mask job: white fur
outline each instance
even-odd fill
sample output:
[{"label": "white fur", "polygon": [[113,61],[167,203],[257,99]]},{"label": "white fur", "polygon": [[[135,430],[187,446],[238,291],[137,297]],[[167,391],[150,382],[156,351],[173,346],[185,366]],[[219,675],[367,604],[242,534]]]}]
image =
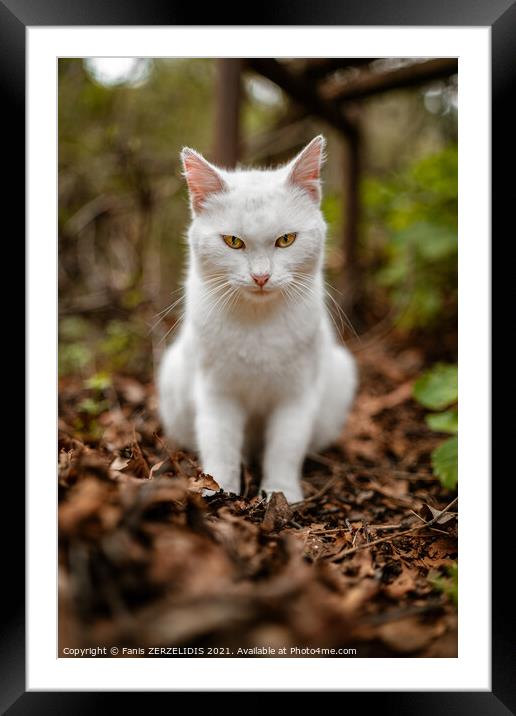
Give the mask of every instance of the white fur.
[{"label": "white fur", "polygon": [[[204,471],[212,475],[225,491],[239,493],[241,463],[261,454],[263,473],[262,488],[268,493],[281,490],[291,503],[303,498],[300,482],[302,464],[307,452],[326,447],[339,437],[356,389],[356,369],[350,352],[337,343],[325,305],[322,268],[326,228],[319,206],[319,175],[324,139],[318,136],[292,163],[274,170],[239,170],[232,172],[217,169],[190,149],[182,152],[191,198],[193,218],[188,232],[189,264],[185,290],[185,316],[179,335],[165,353],[159,372],[159,397],[161,416],[167,436],[175,445],[199,452]],[[277,237],[294,231],[298,238],[287,249],[274,246]],[[228,248],[221,237],[226,234],[240,237],[245,243],[245,249]],[[250,274],[271,274],[263,292],[259,291]],[[314,174],[314,155],[318,163]]]}]

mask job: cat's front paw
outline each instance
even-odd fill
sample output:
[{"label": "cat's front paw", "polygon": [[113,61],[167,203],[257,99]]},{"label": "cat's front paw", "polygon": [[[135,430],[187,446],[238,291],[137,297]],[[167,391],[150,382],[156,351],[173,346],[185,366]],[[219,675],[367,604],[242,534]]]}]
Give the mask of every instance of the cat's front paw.
[{"label": "cat's front paw", "polygon": [[267,495],[268,500],[274,492],[282,492],[289,504],[303,501],[304,497],[301,487],[298,483],[293,485],[285,486],[279,485],[275,486],[271,485],[263,486],[262,488]]}]

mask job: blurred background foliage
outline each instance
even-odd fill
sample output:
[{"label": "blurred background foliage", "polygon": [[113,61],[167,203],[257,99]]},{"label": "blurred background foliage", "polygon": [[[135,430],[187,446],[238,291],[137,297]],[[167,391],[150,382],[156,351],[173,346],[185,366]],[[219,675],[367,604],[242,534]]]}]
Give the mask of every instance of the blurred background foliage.
[{"label": "blurred background foliage", "polygon": [[[161,321],[159,313],[177,298],[184,267],[184,237],[189,218],[186,188],[181,175],[178,152],[185,144],[213,157],[216,90],[216,61],[207,59],[60,59],[59,66],[59,373],[84,377],[116,371],[150,376],[180,311],[173,311]],[[420,340],[422,335],[443,345],[443,359],[454,361],[457,309],[457,107],[456,76],[419,87],[387,92],[351,105],[361,133],[360,213],[356,261],[360,264],[360,305],[350,317],[358,334],[365,337],[383,323],[396,334]],[[339,134],[323,122],[299,112],[277,85],[247,70],[243,76],[240,156],[242,163],[270,164],[288,159],[316,133],[323,132],[328,140],[328,161],[325,170],[323,210],[328,223],[327,274],[338,303],[346,261],[342,240],[347,208],[342,186],[347,161]]]}]

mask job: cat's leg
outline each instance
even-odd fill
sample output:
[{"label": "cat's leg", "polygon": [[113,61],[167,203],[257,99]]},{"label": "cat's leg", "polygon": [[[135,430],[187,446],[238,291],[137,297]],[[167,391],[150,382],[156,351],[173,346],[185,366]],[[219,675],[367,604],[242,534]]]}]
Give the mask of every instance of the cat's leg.
[{"label": "cat's leg", "polygon": [[314,394],[310,392],[305,394],[302,399],[289,402],[278,406],[269,417],[266,428],[262,488],[268,494],[279,491],[283,492],[288,502],[295,502],[303,500],[303,494],[301,486],[301,469],[309,444],[312,433],[316,409],[316,399]]},{"label": "cat's leg", "polygon": [[327,368],[324,372],[325,381],[315,421],[314,428],[309,450],[315,452],[324,449],[337,441],[340,437],[356,391],[358,381],[355,360],[352,354],[343,346],[335,345],[330,347],[329,359]]},{"label": "cat's leg", "polygon": [[234,400],[211,391],[208,387],[202,387],[197,391],[196,400],[196,430],[202,467],[203,471],[211,475],[225,492],[240,493],[240,478],[245,421],[245,415],[241,405]]},{"label": "cat's leg", "polygon": [[175,343],[168,347],[161,361],[157,384],[158,390],[160,415],[169,447],[170,449],[181,448],[193,451],[197,450],[194,427],[194,412],[192,378],[185,352],[185,346],[183,341],[180,337]]}]

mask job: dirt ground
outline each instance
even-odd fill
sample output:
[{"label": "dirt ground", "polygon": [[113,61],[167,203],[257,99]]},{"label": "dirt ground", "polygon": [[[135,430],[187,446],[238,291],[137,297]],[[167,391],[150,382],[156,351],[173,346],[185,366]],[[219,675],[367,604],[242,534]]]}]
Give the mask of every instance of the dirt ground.
[{"label": "dirt ground", "polygon": [[360,392],[340,443],[323,455],[313,455],[305,462],[303,483],[305,500],[289,507],[279,492],[268,502],[260,495],[249,471],[244,471],[244,496],[200,496],[203,487],[217,487],[212,478],[202,474],[193,455],[169,453],[160,432],[153,384],[130,376],[114,376],[110,385],[87,387],[80,377],[60,380],[59,488],[60,614],[60,648],[106,645],[124,647],[189,647],[206,656],[211,648],[223,656],[268,655],[329,656],[326,650],[355,649],[357,657],[452,657],[457,655],[457,610],[442,584],[446,582],[445,569],[457,559],[457,505],[454,494],[443,489],[431,472],[430,453],[442,438],[426,427],[424,410],[411,398],[412,381],[429,362],[422,349],[381,341],[357,353],[361,377]]}]

